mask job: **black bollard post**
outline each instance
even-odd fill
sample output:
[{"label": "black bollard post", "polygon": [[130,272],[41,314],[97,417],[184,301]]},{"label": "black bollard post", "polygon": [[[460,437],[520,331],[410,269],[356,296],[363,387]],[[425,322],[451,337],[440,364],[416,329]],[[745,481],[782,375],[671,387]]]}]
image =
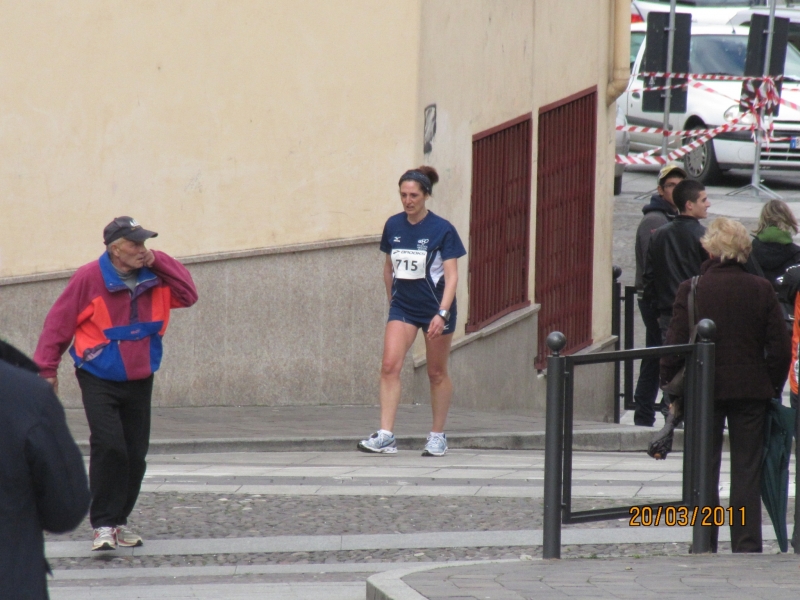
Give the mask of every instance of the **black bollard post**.
[{"label": "black bollard post", "polygon": [[[624,290],[624,316],[622,329],[624,334],[624,349],[628,350],[634,348],[634,312],[636,304],[637,293],[635,286],[625,286]],[[623,396],[624,400],[623,405],[627,411],[635,409],[634,396],[634,371],[633,367],[634,363],[633,359],[628,359],[624,361]]]},{"label": "black bollard post", "polygon": [[548,358],[547,379],[546,430],[545,447],[544,498],[543,551],[543,559],[560,559],[562,502],[563,436],[564,399],[566,359],[559,354],[566,344],[566,337],[561,332],[553,332],[547,338],[546,342],[553,354]]},{"label": "black bollard post", "polygon": [[[614,348],[619,351],[621,347],[621,285],[618,280],[622,273],[622,269],[618,266],[614,265],[612,268],[612,305],[611,334],[617,337]],[[620,371],[620,362],[616,361],[614,365],[614,411],[613,413],[614,423],[620,423],[620,384],[621,380]]]},{"label": "black bollard post", "polygon": [[698,340],[695,356],[697,380],[697,397],[698,407],[697,414],[699,422],[695,431],[698,435],[695,446],[697,456],[695,473],[697,478],[697,514],[693,529],[692,553],[699,554],[711,552],[711,527],[702,524],[704,507],[713,507],[716,503],[715,485],[712,466],[713,458],[713,416],[715,365],[715,346],[712,340],[716,332],[716,325],[710,319],[703,319],[697,324]]}]

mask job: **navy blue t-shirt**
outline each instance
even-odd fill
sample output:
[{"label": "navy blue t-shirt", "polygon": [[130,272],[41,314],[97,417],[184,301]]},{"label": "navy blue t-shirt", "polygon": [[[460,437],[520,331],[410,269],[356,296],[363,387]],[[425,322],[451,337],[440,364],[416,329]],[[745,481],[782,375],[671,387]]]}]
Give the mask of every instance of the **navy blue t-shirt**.
[{"label": "navy blue t-shirt", "polygon": [[[464,256],[466,251],[453,225],[429,210],[424,219],[416,224],[409,223],[405,213],[396,214],[388,219],[385,225],[380,245],[381,251],[391,256],[393,269],[392,306],[399,308],[411,317],[424,321],[432,319],[439,309],[445,286],[443,261]],[[456,313],[455,297],[449,311]]]}]

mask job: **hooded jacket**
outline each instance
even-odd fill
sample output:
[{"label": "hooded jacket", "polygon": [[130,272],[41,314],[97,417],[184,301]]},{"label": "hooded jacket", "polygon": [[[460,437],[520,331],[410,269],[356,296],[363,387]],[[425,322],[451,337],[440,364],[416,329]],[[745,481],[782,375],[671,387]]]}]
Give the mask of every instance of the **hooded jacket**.
[{"label": "hooded jacket", "polygon": [[643,291],[643,276],[649,242],[652,235],[656,230],[670,221],[678,214],[677,209],[658,194],[652,194],[649,205],[645,205],[642,209],[644,215],[637,229],[635,247],[636,270],[635,275],[635,286],[638,291]]},{"label": "hooded jacket", "polygon": [[114,381],[144,380],[159,368],[162,355],[161,340],[168,326],[171,308],[191,307],[198,297],[194,283],[187,269],[175,259],[160,251],[153,251],[155,258],[151,268],[140,268],[133,293],[120,278],[106,252],[96,261],[79,268],[47,315],[34,357],[41,370],[41,376],[47,378],[55,377],[62,356],[74,338],[70,351],[76,367],[102,379]]}]

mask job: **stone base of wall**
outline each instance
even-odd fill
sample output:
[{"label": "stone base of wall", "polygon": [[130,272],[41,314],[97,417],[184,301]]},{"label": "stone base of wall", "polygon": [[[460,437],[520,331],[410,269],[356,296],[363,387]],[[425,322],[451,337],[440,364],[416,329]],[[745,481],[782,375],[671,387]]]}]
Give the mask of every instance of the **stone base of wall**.
[{"label": "stone base of wall", "polygon": [[[163,364],[155,379],[154,406],[252,406],[377,404],[379,379],[387,305],[382,277],[384,257],[377,248],[377,238],[356,240],[204,257],[183,259],[195,280],[201,298],[193,308],[173,311],[165,342]],[[453,404],[463,408],[544,416],[547,378],[533,367],[537,346],[537,306],[516,312],[454,343],[449,367],[455,388]],[[0,336],[27,353],[33,353],[46,314],[67,283],[71,272],[0,280]],[[613,365],[583,367],[576,383],[576,419],[610,420],[612,413]],[[415,362],[409,352],[402,373],[403,403],[430,403],[429,388],[424,358]],[[82,407],[71,359],[65,354],[59,373],[61,400],[68,409]]]},{"label": "stone base of wall", "polygon": [[[476,410],[505,412],[543,417],[546,412],[547,375],[545,371],[537,371],[534,366],[538,345],[538,305],[517,311],[477,332],[459,340],[453,346],[449,367],[454,386],[453,405]],[[614,364],[584,365],[577,367],[574,396],[574,419],[613,422]],[[430,403],[429,385],[424,356],[414,362],[414,402]],[[581,351],[594,352],[613,350],[614,337]]]},{"label": "stone base of wall", "polygon": [[[382,276],[384,258],[378,249],[378,238],[347,243],[301,247],[289,252],[254,251],[214,257],[197,257],[184,260],[196,283],[200,298],[194,308],[174,310],[165,336],[162,369],[155,375],[154,406],[207,406],[377,404],[379,375],[387,304]],[[71,273],[0,282],[0,336],[32,355],[48,310],[64,288]],[[82,406],[71,359],[66,353],[59,371],[61,399],[66,407]]]}]

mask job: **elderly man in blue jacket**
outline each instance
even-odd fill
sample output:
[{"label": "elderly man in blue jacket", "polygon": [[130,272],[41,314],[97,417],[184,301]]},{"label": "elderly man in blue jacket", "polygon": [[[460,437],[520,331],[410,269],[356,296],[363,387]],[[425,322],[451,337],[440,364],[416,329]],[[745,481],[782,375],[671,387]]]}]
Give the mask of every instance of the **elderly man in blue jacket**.
[{"label": "elderly man in blue jacket", "polygon": [[2,427],[0,438],[0,597],[4,600],[36,600],[48,598],[46,575],[49,570],[44,554],[43,530],[58,533],[69,531],[78,526],[88,511],[90,500],[88,482],[80,452],[67,427],[64,412],[51,386],[37,375],[38,369],[32,361],[8,344],[0,341],[0,423]]}]

